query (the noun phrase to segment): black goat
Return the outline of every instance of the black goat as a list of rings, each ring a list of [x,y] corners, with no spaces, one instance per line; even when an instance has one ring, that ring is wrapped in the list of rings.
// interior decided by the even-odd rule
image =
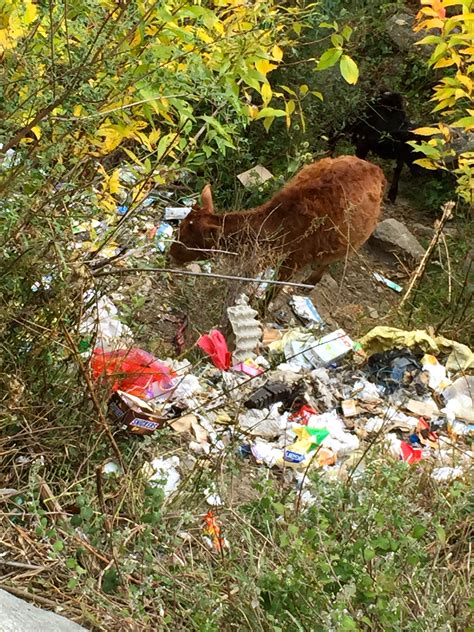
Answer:
[[[363,159],[371,152],[384,159],[393,159],[397,161],[388,195],[389,200],[394,202],[397,196],[400,175],[404,164],[408,166],[411,172],[415,175],[421,172],[422,168],[414,164],[415,160],[423,158],[423,154],[415,150],[407,141],[422,141],[422,137],[417,135],[410,129],[411,125],[404,107],[403,97],[398,93],[386,91],[382,93],[369,104],[363,116],[352,123],[346,125],[342,131],[333,135],[329,141],[329,148],[332,155],[340,136],[349,135],[356,149],[356,156]]]

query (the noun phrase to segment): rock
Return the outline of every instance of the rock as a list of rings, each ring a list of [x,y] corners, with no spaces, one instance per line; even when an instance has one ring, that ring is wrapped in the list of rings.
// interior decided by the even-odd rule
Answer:
[[[447,167],[456,167],[457,160],[460,154],[470,153],[474,151],[474,133],[457,128],[449,127],[451,137],[447,144],[447,148],[453,150],[455,154],[454,156],[446,156],[444,160]]]
[[[371,238],[371,242],[380,247],[385,251],[398,256],[406,261],[412,262],[416,262],[423,256],[425,251],[421,245],[404,224],[393,218],[380,222],[374,231]]]
[[[425,238],[430,239],[434,236],[435,232],[435,228],[419,223],[413,224],[413,231],[416,236]],[[443,234],[452,238],[456,236],[458,232],[456,226],[451,226],[445,225],[443,228]]]
[[[16,597],[5,591],[0,589],[0,632],[36,632],[42,629],[46,631],[63,632],[88,632],[85,628],[63,617],[52,612],[40,609]]]
[[[423,56],[430,56],[433,47],[428,45],[414,46],[415,42],[420,40],[426,35],[425,31],[416,33],[412,30],[415,22],[415,16],[409,13],[401,11],[388,18],[386,22],[386,29],[388,36],[399,50],[403,52],[414,51],[418,52]]]
[[[369,307],[368,310],[369,317],[374,320],[378,320],[379,319],[379,315],[377,311],[377,310],[374,309]]]
[[[417,223],[413,225],[413,231],[417,236],[426,238],[431,239],[433,236],[435,232],[434,228],[420,223]]]
[[[185,269],[190,271],[191,272],[195,273],[199,273],[202,271],[200,265],[195,263],[190,263],[192,264],[187,265]]]
[[[319,282],[316,287],[318,291],[333,293],[339,291],[339,285],[329,273],[325,273]]]

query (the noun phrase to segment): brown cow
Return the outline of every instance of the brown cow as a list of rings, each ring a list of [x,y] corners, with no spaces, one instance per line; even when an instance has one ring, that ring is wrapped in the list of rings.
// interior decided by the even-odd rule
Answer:
[[[251,210],[215,215],[210,185],[205,186],[201,196],[202,206],[195,206],[186,219],[181,223],[178,241],[172,244],[169,255],[180,264],[212,255],[212,248],[222,244],[226,246],[251,239],[267,243],[283,261],[278,277],[285,281],[301,268],[312,267],[307,283],[317,283],[328,265],[345,257],[360,248],[372,233],[379,219],[386,180],[380,167],[353,156],[341,156],[334,159],[326,158],[306,166],[267,202]]]

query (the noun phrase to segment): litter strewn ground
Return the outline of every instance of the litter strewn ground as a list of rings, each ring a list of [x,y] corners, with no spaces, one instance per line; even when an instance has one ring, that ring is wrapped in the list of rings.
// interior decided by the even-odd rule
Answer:
[[[282,326],[259,324],[245,300],[240,298],[237,307],[229,309],[237,332],[237,351],[233,355],[222,333],[216,329],[201,337],[197,344],[203,352],[203,361],[194,367],[186,361],[160,360],[140,349],[106,351],[96,348],[93,359],[94,375],[98,380],[113,374],[111,386],[115,392],[108,409],[115,424],[135,433],[152,434],[158,428],[169,427],[169,432],[189,435],[189,454],[199,457],[222,456],[229,446],[236,446],[242,456],[262,466],[288,472],[298,488],[307,484],[306,472],[316,468],[328,479],[353,477],[364,468],[366,455],[375,442],[385,453],[387,461],[402,460],[410,466],[423,467],[436,482],[448,482],[464,476],[472,462],[471,440],[474,434],[473,401],[473,353],[468,347],[442,337],[434,338],[424,331],[407,332],[393,328],[377,327],[356,343],[341,329],[325,333],[312,305],[305,301],[304,310],[309,326],[284,330]],[[151,485],[162,485],[166,496],[180,489],[179,457],[162,458],[156,445],[156,457],[141,470]],[[210,505],[220,504],[222,500],[210,490],[206,500]],[[302,310],[301,301],[292,301],[295,306]],[[249,335],[244,335],[247,322]],[[306,503],[312,499],[308,491]]]

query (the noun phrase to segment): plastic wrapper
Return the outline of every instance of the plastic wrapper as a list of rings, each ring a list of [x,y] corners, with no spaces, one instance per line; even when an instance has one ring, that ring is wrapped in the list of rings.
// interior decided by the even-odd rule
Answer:
[[[155,398],[161,395],[170,393],[175,387],[176,373],[165,364],[156,359],[152,354],[137,348],[116,350],[107,352],[96,347],[91,360],[91,366],[94,379],[98,379],[103,376],[109,376],[113,378],[112,391],[120,390],[143,399]]]
[[[213,330],[208,334],[201,336],[197,342],[197,344],[211,359],[212,363],[218,368],[227,371],[231,365],[231,355],[228,349],[227,343],[221,332],[217,330]]]

